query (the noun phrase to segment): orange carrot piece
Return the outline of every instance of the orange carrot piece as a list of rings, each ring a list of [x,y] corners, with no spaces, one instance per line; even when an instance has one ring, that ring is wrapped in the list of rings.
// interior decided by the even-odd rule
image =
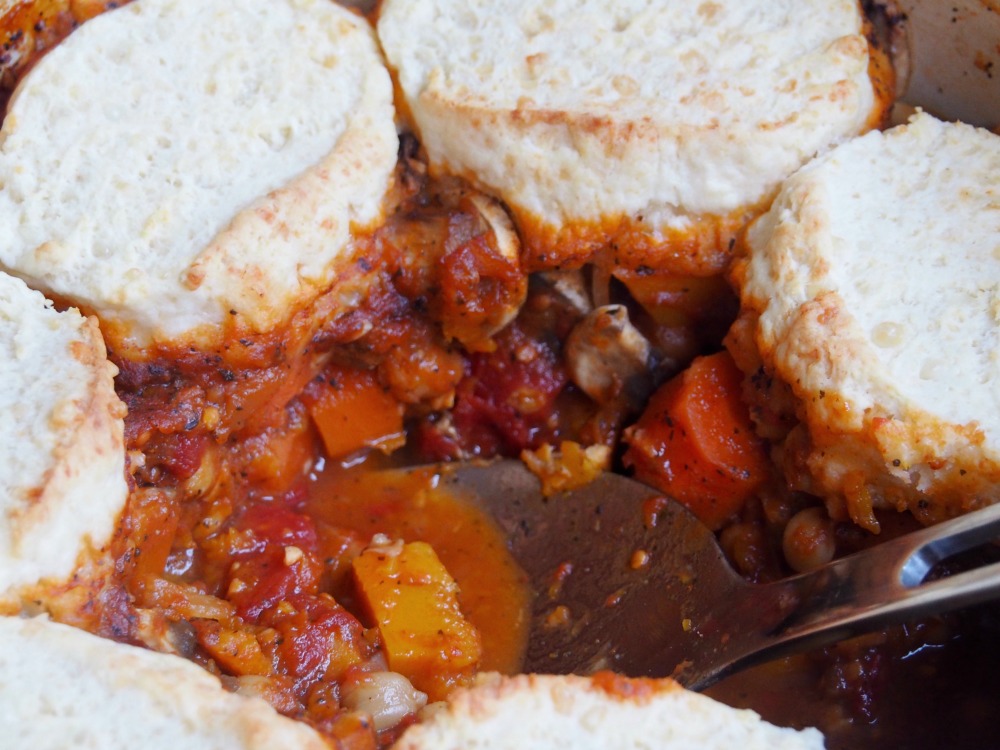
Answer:
[[[723,351],[709,356],[696,358],[689,368],[661,387],[653,396],[640,420],[627,430],[625,437],[629,447],[624,457],[625,464],[633,467],[636,478],[657,488],[688,506],[696,516],[712,529],[718,529],[741,508],[768,476],[769,468],[765,444],[753,431],[748,409],[740,398],[742,376],[728,352]]]
[[[323,381],[313,381],[302,396],[319,431],[329,456],[338,457],[369,447],[388,451],[400,446],[405,440],[403,425],[403,406],[377,382],[374,372],[343,368],[325,371]]]
[[[430,702],[443,700],[453,688],[469,683],[481,658],[481,643],[478,631],[461,613],[457,598],[458,587],[430,546],[422,541],[384,548],[369,548],[354,560],[354,573],[361,600],[378,626],[386,651],[389,668],[406,676],[416,688],[428,694]]]

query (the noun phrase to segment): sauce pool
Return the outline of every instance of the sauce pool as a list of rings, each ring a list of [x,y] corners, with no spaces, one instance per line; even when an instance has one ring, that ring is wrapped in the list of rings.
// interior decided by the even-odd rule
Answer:
[[[409,542],[422,541],[431,545],[460,588],[459,600],[463,613],[478,630],[482,639],[483,657],[480,669],[512,674],[520,670],[527,644],[531,596],[527,577],[507,549],[503,534],[493,520],[481,510],[438,486],[438,475],[430,469],[404,470],[374,470],[368,465],[347,468],[332,462],[327,462],[314,473],[305,512],[318,521],[357,533],[365,544],[378,533]]]

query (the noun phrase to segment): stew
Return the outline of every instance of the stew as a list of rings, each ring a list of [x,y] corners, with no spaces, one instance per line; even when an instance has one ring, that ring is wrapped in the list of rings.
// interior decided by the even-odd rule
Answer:
[[[391,465],[521,455],[552,482],[584,481],[599,469],[626,471],[687,503],[714,530],[735,567],[750,580],[771,580],[874,543],[916,522],[904,515],[879,518],[883,536],[827,518],[818,499],[782,487],[740,397],[740,375],[721,342],[736,313],[734,297],[718,274],[686,274],[603,256],[583,267],[522,273],[490,219],[490,200],[460,180],[428,178],[415,137],[403,136],[390,221],[361,240],[334,290],[273,335],[248,337],[233,329],[220,351],[112,351],[120,396],[128,404],[127,443],[134,486],[116,538],[113,580],[83,603],[74,591],[53,602],[53,616],[115,639],[180,654],[221,677],[232,690],[265,698],[281,712],[309,723],[340,747],[385,747],[406,727],[425,700],[439,700],[482,670],[517,671],[525,645],[528,590],[492,521],[435,488],[432,475],[393,475],[379,471]],[[998,662],[997,611],[989,607],[877,633],[809,655],[776,662],[727,681],[710,692],[728,703],[752,707],[779,724],[821,727],[832,746],[973,746],[985,736],[996,691],[990,674]],[[18,7],[2,19],[7,35],[0,90],[8,93],[39,51],[109,3],[52,3]],[[364,289],[363,300],[347,314],[334,317],[330,296],[347,288]]]

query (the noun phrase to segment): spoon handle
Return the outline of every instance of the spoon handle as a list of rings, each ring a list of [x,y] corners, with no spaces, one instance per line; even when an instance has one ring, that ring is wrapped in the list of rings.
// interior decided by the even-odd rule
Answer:
[[[937,562],[1000,537],[1000,503],[876,545],[869,549],[834,561],[813,571],[769,584],[733,588],[725,608],[730,622],[758,622],[758,627],[724,629],[729,635],[723,640],[698,643],[699,650],[679,677],[686,686],[699,690],[735,671],[785,655],[832,643],[886,625],[1000,598],[1000,561],[931,581],[925,580]]]
[[[868,628],[979,603],[1000,596],[1000,562],[929,581],[927,577],[936,563],[958,553],[986,543],[1000,536],[1000,507],[999,503],[965,515],[879,544],[868,550],[835,561],[824,567],[768,586],[797,602],[786,618],[771,631],[768,653],[794,645],[800,648],[810,641],[826,643]]]

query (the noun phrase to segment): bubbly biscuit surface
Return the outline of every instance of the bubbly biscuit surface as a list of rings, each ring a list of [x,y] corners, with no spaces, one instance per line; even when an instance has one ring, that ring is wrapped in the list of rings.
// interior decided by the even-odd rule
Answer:
[[[225,691],[217,678],[185,659],[113,642],[45,619],[0,618],[0,727],[8,750],[58,750],[69,747],[91,750],[133,747],[196,750],[272,750],[279,747],[300,750],[325,750],[329,746],[309,727],[281,716],[259,699],[244,698]]]
[[[40,288],[54,292],[99,315],[106,327],[139,345],[201,336],[209,345],[223,322],[237,316],[253,331],[267,331],[282,323],[334,280],[337,263],[349,249],[353,229],[378,221],[396,157],[397,141],[390,83],[368,21],[328,0],[140,0],[86,22],[40,61],[15,91],[0,136],[0,234],[8,239],[0,250],[2,264]]]
[[[821,734],[812,728],[802,731],[778,728],[763,721],[753,711],[732,709],[705,696],[687,691],[672,680],[629,679],[606,672],[592,677],[543,675],[520,675],[512,677],[484,674],[475,687],[457,691],[425,720],[406,731],[393,750],[457,750],[461,748],[491,748],[495,750],[536,747],[557,748],[669,748],[673,750],[704,750],[712,748],[770,748],[786,750],[824,747]]]
[[[383,5],[377,29],[435,169],[461,173],[502,197],[516,212],[523,229],[558,235],[578,225],[604,224],[608,234],[623,220],[655,241],[708,215],[718,220],[747,211],[771,197],[782,179],[818,152],[865,129],[878,108],[869,75],[869,49],[858,4],[852,1],[655,3],[644,0],[540,3],[510,0],[501,3],[411,0],[387,0]],[[557,258],[568,251],[549,247]]]
[[[71,575],[82,554],[108,543],[127,497],[123,427],[124,406],[115,394],[112,380],[117,370],[106,358],[105,347],[95,320],[82,317],[75,309],[57,313],[40,293],[28,289],[20,280],[0,273],[0,408],[7,421],[0,451],[0,606],[15,608],[20,590],[46,579],[57,583]]]
[[[99,549],[109,541],[129,490],[125,480],[124,407],[114,391],[115,366],[108,362],[97,322],[72,309],[58,313],[42,295],[27,288],[21,280],[0,273],[0,382],[0,410],[8,427],[0,444],[0,508],[4,522],[0,526],[0,606],[16,609],[19,592],[44,580],[57,584],[70,576],[83,555]]]
[[[796,395],[816,448],[809,461],[821,491],[843,492],[852,471],[877,484],[889,482],[937,497],[944,514],[1000,497],[1000,305],[1000,210],[1000,136],[965,125],[944,123],[922,113],[887,133],[870,133],[810,163],[787,182],[769,212],[750,227],[747,238],[749,256],[734,269],[745,307],[756,316],[756,344],[764,358]]]

